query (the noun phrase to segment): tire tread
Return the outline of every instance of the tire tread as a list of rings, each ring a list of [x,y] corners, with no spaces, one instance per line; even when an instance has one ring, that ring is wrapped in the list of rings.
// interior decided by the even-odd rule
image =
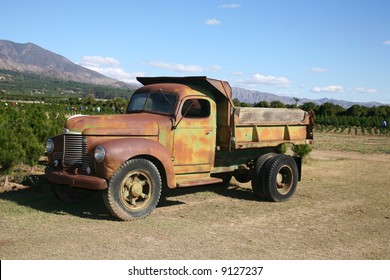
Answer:
[[[151,213],[156,207],[159,201],[161,195],[162,183],[161,177],[160,173],[155,165],[150,161],[145,159],[139,158],[134,158],[136,159],[131,159],[122,164],[120,168],[116,171],[112,177],[109,182],[109,188],[103,192],[103,200],[107,208],[112,215],[124,221],[128,221],[142,219],[150,215]],[[158,182],[159,186],[157,189],[158,193],[157,196],[157,200],[154,204],[149,207],[145,213],[139,216],[132,216],[121,208],[116,201],[114,192],[115,188],[114,185],[115,181],[127,167],[133,165],[133,164],[137,164],[141,166],[148,166],[156,173]]]

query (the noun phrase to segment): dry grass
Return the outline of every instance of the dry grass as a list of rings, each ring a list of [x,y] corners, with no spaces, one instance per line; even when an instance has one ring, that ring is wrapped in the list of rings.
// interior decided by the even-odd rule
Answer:
[[[351,135],[335,133],[315,133],[315,140],[314,149],[319,150],[347,151],[356,152],[367,154],[390,154],[390,136],[377,136],[369,135],[365,136],[361,135]]]
[[[118,222],[110,216],[99,196],[92,200],[81,204],[71,205],[60,202],[49,192],[44,184],[28,189],[0,194],[0,259],[7,259],[390,259],[390,248],[388,244],[390,228],[390,194],[389,185],[390,155],[376,156],[345,152],[326,152],[323,148],[338,149],[333,143],[321,142],[303,168],[303,179],[299,184],[297,192],[290,201],[283,203],[271,203],[254,200],[249,184],[239,184],[232,181],[229,187],[215,186],[179,190],[165,201],[146,219],[133,222]],[[316,139],[327,140],[329,135],[318,135]],[[349,141],[340,135],[338,142]],[[381,143],[382,136],[373,142]]]

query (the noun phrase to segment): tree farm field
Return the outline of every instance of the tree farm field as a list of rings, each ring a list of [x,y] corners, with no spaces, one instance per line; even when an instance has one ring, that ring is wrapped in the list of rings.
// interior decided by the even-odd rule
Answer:
[[[314,149],[303,165],[301,181],[294,196],[288,202],[274,203],[256,200],[251,191],[250,183],[243,184],[232,180],[229,185],[210,186],[175,190],[146,219],[130,222],[120,222],[109,214],[99,194],[90,201],[74,204],[67,204],[55,198],[45,181],[32,187],[0,193],[0,259],[7,259],[205,259],[334,259],[339,260],[354,259],[390,259],[390,138],[385,136],[349,135],[316,132]]]

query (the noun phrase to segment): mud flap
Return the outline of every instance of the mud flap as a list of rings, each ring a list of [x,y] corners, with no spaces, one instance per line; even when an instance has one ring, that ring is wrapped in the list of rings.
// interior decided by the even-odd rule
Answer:
[[[298,169],[298,181],[301,181],[301,174],[302,162],[302,158],[300,157],[293,157],[297,165]]]

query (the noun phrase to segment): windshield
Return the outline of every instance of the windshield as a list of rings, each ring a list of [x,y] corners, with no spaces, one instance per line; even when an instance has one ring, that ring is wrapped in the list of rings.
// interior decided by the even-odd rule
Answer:
[[[174,110],[177,98],[175,94],[161,92],[149,92],[135,93],[132,97],[129,104],[127,109],[127,113],[144,111],[151,112],[167,114],[172,114]]]

